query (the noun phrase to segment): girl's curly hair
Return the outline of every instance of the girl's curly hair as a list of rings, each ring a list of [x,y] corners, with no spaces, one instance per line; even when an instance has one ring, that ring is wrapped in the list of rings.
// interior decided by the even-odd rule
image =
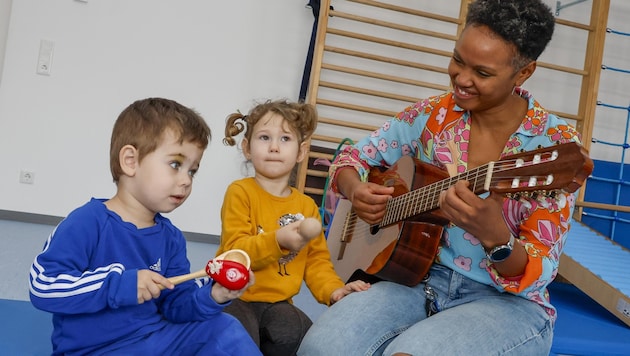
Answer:
[[[253,107],[247,115],[237,112],[231,114],[226,118],[225,137],[222,142],[226,145],[233,146],[236,144],[235,136],[245,131],[244,137],[251,143],[252,129],[258,122],[262,118],[269,112],[276,113],[282,117],[298,135],[299,144],[307,140],[312,135],[316,128],[317,124],[317,113],[314,105],[296,102],[290,102],[286,99],[274,100],[276,101],[268,100],[258,104]]]

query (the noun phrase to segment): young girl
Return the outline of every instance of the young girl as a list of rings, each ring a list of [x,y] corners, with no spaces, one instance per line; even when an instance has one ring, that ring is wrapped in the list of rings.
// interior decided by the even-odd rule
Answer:
[[[313,105],[276,100],[257,104],[247,116],[236,112],[227,117],[224,144],[235,146],[235,136],[244,131],[241,147],[247,160],[253,164],[255,176],[237,180],[227,188],[221,213],[222,221],[222,235],[217,255],[229,249],[244,249],[251,258],[251,267],[254,272],[256,283],[224,310],[240,320],[265,355],[294,355],[304,335],[312,323],[308,316],[292,304],[292,297],[297,295],[304,280],[318,303],[331,305],[352,292],[367,290],[371,285],[360,280],[345,284],[334,271],[323,233],[308,241],[299,234],[299,226],[303,217],[315,217],[320,220],[318,208],[313,199],[291,187],[289,183],[294,167],[307,156],[307,140],[315,130],[317,115]]]

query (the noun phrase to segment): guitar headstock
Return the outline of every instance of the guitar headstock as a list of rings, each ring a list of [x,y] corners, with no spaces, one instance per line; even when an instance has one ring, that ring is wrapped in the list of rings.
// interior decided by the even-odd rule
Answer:
[[[593,170],[594,165],[587,152],[582,146],[574,142],[571,142],[521,153],[506,157],[500,161],[492,162],[488,165],[488,171],[484,187],[486,191],[491,191],[511,196],[538,194],[548,195],[560,191],[572,193],[581,187]]]

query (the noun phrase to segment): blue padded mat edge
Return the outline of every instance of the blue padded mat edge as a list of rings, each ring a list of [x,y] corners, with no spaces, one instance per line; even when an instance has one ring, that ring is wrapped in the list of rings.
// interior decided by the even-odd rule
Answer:
[[[0,355],[7,355],[31,356],[50,355],[52,352],[52,345],[50,339],[53,330],[51,314],[37,309],[28,301],[23,301],[0,299],[0,311],[3,321],[0,325]]]
[[[554,332],[554,337],[551,355],[577,355],[592,356],[605,355],[609,356],[618,355],[630,355],[630,328],[611,313],[573,285],[557,282],[553,282],[549,287],[551,298],[551,303],[556,307],[558,314]]]
[[[630,355],[630,328],[584,293],[572,285],[555,282],[550,285],[551,300],[558,310],[558,317],[555,328],[551,355],[577,355],[592,356],[605,355],[609,356],[618,355]],[[35,356],[50,355],[52,351],[50,336],[52,332],[52,319],[50,314],[36,309],[27,301],[21,301],[0,299],[0,312],[5,322],[0,324],[0,355],[30,355]]]

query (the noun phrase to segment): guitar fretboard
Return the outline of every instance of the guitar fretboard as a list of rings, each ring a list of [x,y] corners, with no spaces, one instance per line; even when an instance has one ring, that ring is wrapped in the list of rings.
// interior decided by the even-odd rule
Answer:
[[[486,164],[453,177],[448,178],[398,196],[393,198],[388,201],[385,215],[378,227],[384,227],[404,220],[420,214],[434,210],[438,208],[439,194],[460,180],[468,180],[471,184],[471,190],[476,194],[484,192],[485,183],[488,177],[488,168],[491,164]]]

